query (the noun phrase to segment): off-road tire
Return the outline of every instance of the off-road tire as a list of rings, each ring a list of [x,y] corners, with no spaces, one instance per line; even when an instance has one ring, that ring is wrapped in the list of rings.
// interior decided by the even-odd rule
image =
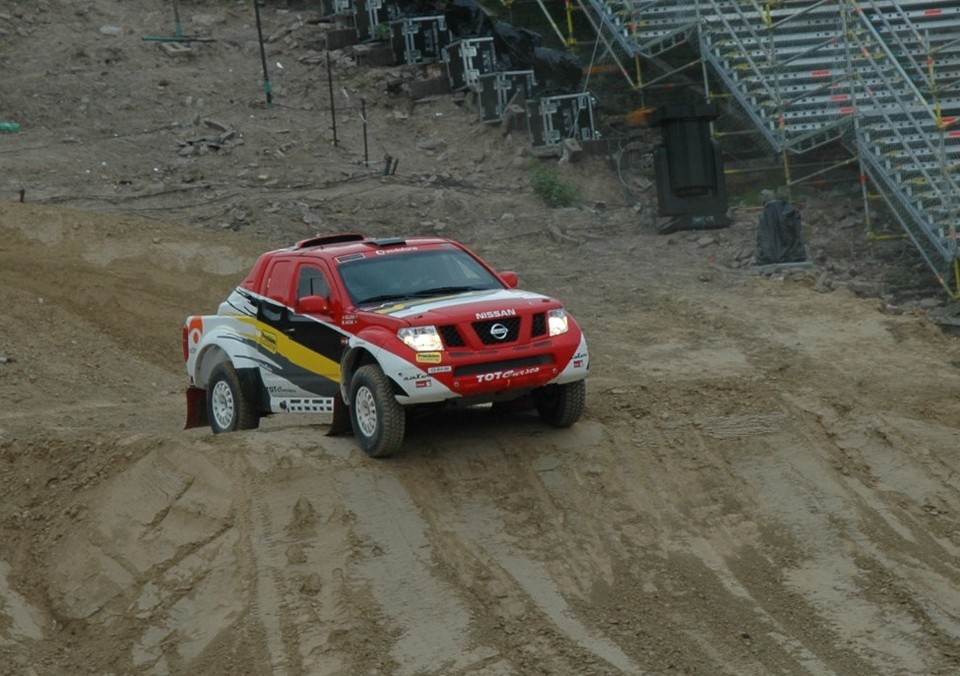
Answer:
[[[214,434],[258,428],[260,417],[244,392],[237,372],[229,362],[222,362],[214,368],[207,386],[207,394],[206,401],[208,421]]]
[[[538,389],[533,392],[534,403],[541,419],[553,427],[564,428],[571,426],[580,418],[585,408],[586,394],[585,379],[569,383],[556,385],[549,385]]]
[[[356,439],[366,454],[375,458],[389,457],[399,450],[405,434],[405,412],[402,406],[397,402],[389,379],[377,365],[370,364],[358,368],[351,381],[350,388],[350,418]]]

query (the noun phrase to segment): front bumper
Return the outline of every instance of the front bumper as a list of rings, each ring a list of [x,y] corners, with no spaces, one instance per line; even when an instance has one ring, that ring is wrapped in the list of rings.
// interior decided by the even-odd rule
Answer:
[[[589,356],[585,340],[581,335],[578,341],[552,340],[536,349],[499,350],[496,354],[482,353],[438,353],[436,364],[418,365],[406,362],[390,375],[403,391],[396,399],[402,404],[434,403],[456,398],[489,399],[508,397],[512,393],[519,395],[545,385],[571,382],[586,378],[589,370]]]

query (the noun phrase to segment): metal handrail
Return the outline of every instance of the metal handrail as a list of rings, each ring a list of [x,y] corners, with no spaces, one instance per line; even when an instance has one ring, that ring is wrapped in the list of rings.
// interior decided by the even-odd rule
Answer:
[[[936,254],[946,257],[960,275],[957,232],[960,209],[960,150],[947,135],[941,105],[948,107],[950,118],[958,104],[943,95],[960,89],[954,68],[960,53],[960,39],[950,35],[949,22],[938,22],[928,30],[922,29],[921,1],[864,3],[856,0],[812,0],[806,3],[772,3],[766,0],[701,0],[696,3],[697,22],[691,23],[682,11],[690,6],[683,0],[610,0],[619,12],[625,10],[634,21],[629,37],[612,26],[596,28],[607,33],[609,41],[630,39],[637,55],[673,48],[676,34],[688,35],[699,49],[706,83],[708,64],[766,139],[777,151],[801,153],[837,139],[860,160],[864,172],[880,190],[895,216],[934,271]],[[826,106],[830,89],[850,101]],[[602,7],[606,0],[578,0],[582,6]],[[942,77],[950,80],[938,85],[935,74],[941,62]],[[649,22],[639,20],[648,12]]]

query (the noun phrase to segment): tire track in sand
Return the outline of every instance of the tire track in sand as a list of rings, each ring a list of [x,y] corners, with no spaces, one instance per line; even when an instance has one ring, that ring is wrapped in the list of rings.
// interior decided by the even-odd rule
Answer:
[[[265,495],[263,480],[254,468],[248,467],[243,473],[242,490],[241,495],[247,495],[246,517],[249,521],[246,531],[250,533],[249,549],[254,570],[251,576],[255,584],[250,600],[252,615],[258,619],[266,634],[266,643],[272,675],[279,676],[304,673],[297,648],[297,632],[295,624],[289,616],[287,599],[288,594],[283,574],[284,562],[283,555],[277,546],[271,513]]]

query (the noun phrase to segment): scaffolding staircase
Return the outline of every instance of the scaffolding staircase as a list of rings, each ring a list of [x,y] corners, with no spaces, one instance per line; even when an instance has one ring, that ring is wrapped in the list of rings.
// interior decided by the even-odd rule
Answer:
[[[870,189],[879,196],[952,298],[960,298],[960,258],[957,235],[960,224],[960,4],[955,0],[914,0],[858,2],[854,0],[698,0],[576,0],[600,42],[636,90],[643,91],[640,63],[659,59],[680,44],[695,48],[704,67],[704,86],[710,98],[708,67],[774,151],[783,155],[788,185],[801,182],[790,175],[789,158],[838,141],[860,165],[866,205]]]

